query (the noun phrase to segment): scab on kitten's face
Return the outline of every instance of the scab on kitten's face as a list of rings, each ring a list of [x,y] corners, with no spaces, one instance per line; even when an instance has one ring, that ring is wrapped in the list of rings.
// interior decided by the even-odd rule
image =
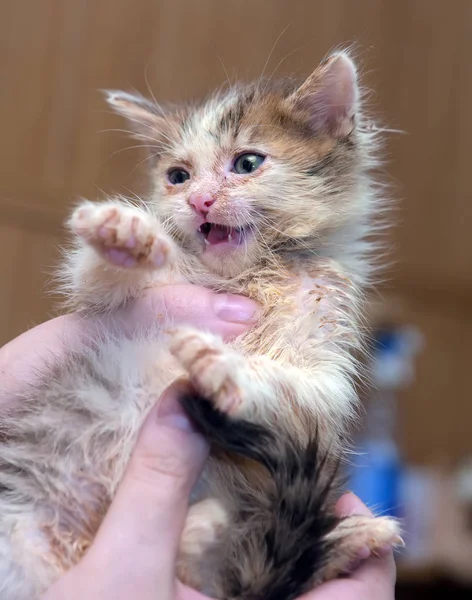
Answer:
[[[357,100],[357,90],[352,63],[336,59],[319,67],[301,86],[291,81],[274,84],[262,83],[238,87],[215,95],[200,106],[164,113],[158,106],[143,99],[121,93],[112,93],[109,98],[112,105],[131,120],[138,134],[155,153],[153,209],[167,225],[171,234],[201,259],[206,266],[220,275],[233,276],[250,267],[263,256],[291,246],[298,249],[309,241],[309,245],[327,229],[339,225],[347,211],[340,203],[340,198],[348,197],[356,162],[356,145],[353,121]]]

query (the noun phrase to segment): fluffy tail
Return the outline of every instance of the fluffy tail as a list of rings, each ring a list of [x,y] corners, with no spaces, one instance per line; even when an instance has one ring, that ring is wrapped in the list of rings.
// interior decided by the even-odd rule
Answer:
[[[328,504],[333,491],[336,468],[329,464],[327,454],[321,455],[316,437],[303,447],[285,434],[276,436],[266,427],[243,420],[235,419],[215,409],[209,401],[197,395],[188,395],[181,399],[184,408],[213,446],[221,450],[254,460],[264,465],[271,475],[273,482],[263,494],[252,494],[247,490],[240,490],[239,505],[245,507],[239,517],[245,519],[250,512],[260,517],[252,520],[255,524],[237,552],[238,556],[230,560],[223,567],[221,582],[224,598],[244,600],[290,600],[311,589],[322,573],[334,549],[334,543],[326,537],[340,521],[328,511]]]

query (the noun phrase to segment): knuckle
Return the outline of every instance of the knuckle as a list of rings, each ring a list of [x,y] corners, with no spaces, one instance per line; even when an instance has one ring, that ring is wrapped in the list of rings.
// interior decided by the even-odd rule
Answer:
[[[181,457],[169,452],[162,452],[157,456],[147,456],[141,457],[141,462],[143,469],[178,480],[184,479],[188,469],[187,461]]]
[[[168,432],[162,430],[159,435],[159,443],[156,448],[156,440],[149,440],[144,442],[131,460],[130,468],[134,478],[148,483],[161,485],[164,480],[166,486],[181,487],[185,485],[192,468],[191,454],[185,450],[185,441],[179,439],[179,432],[174,430]]]
[[[130,470],[130,474],[132,479],[141,483],[153,486],[165,486],[167,490],[172,489],[181,489],[185,485],[188,468],[184,461],[177,457],[167,453],[163,453],[158,456],[154,455],[142,455],[133,460]]]

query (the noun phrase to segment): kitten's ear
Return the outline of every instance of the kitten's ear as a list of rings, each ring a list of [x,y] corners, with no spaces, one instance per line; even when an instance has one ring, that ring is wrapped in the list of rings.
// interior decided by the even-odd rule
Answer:
[[[160,107],[141,96],[119,91],[106,90],[105,92],[107,101],[113,108],[118,113],[125,117],[131,123],[135,137],[145,140],[150,138],[154,138],[162,132],[166,124],[166,120]]]
[[[336,53],[318,67],[292,95],[290,99],[298,109],[306,113],[314,131],[327,133],[337,138],[347,137],[354,129],[359,100],[359,90],[357,80],[356,67],[346,53]]]

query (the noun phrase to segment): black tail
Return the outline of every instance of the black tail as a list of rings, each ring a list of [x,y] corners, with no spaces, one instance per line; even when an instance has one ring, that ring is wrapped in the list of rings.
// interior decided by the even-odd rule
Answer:
[[[245,600],[290,600],[309,590],[323,569],[333,548],[325,536],[338,524],[338,519],[329,512],[328,505],[334,483],[336,468],[329,464],[327,455],[321,456],[316,437],[303,447],[285,434],[275,435],[266,427],[243,420],[234,419],[216,410],[209,401],[195,394],[183,397],[181,401],[185,409],[213,446],[222,450],[252,459],[264,465],[272,476],[273,484],[264,496],[260,510],[264,522],[259,531],[255,531],[243,549],[244,564],[258,566],[249,575],[231,561],[222,575],[222,585],[225,598]],[[246,504],[247,491],[241,490],[242,505]],[[254,501],[255,496],[251,496],[249,503]]]

